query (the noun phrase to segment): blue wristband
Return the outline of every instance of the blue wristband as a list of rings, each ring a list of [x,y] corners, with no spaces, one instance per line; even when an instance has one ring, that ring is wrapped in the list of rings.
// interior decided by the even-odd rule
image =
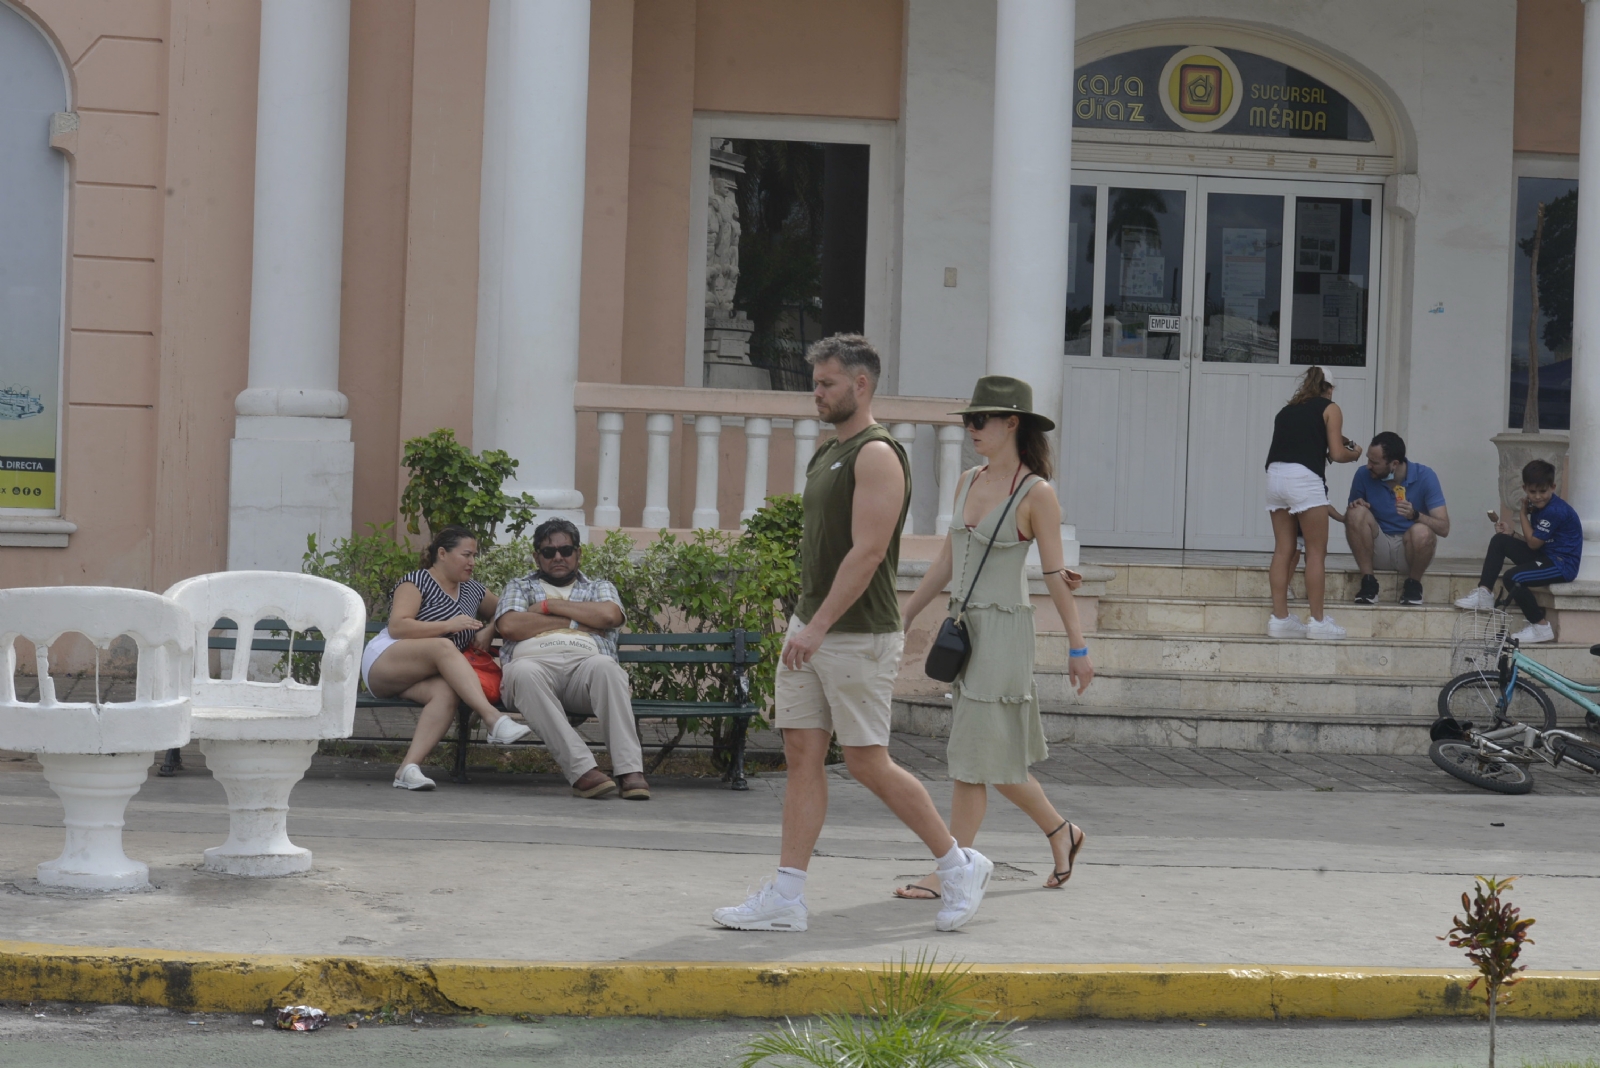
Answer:
[[[1082,648],[1069,648],[1069,658],[1079,658],[1086,657],[1090,654],[1087,646]]]

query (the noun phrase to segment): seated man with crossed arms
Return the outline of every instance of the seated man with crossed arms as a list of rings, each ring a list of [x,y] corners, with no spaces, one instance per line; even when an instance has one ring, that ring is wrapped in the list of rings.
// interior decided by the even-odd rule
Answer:
[[[627,800],[649,800],[650,792],[643,771],[642,751],[632,710],[629,678],[617,659],[616,632],[625,619],[617,589],[611,582],[586,576],[580,569],[582,551],[576,526],[566,519],[548,519],[534,531],[537,571],[508,583],[499,601],[495,625],[502,639],[503,702],[521,714],[545,743],[579,798],[601,798],[617,791]],[[568,720],[568,713],[597,718],[616,780],[598,768],[588,744]]]

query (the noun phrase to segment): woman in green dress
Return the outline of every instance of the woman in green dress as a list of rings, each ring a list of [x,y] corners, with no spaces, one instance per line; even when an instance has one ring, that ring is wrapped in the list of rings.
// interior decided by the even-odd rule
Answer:
[[[1034,616],[1025,569],[1029,549],[1037,539],[1045,585],[1070,638],[1069,675],[1079,694],[1092,682],[1093,670],[1072,593],[1082,578],[1064,566],[1059,502],[1050,481],[1052,466],[1046,434],[1055,423],[1032,412],[1031,386],[1021,380],[1000,376],[980,378],[971,403],[960,412],[975,450],[988,464],[963,474],[956,494],[953,523],[939,554],[903,610],[905,628],[949,586],[948,612],[953,618],[971,586],[965,617],[971,643],[971,655],[953,685],[952,725],[947,748],[949,775],[954,781],[951,830],[961,847],[971,846],[984,818],[990,784],[1031,818],[1050,841],[1054,863],[1045,888],[1063,889],[1087,835],[1057,812],[1028,767],[1047,756],[1034,679]],[[938,899],[938,876],[932,875],[893,891],[903,899]]]

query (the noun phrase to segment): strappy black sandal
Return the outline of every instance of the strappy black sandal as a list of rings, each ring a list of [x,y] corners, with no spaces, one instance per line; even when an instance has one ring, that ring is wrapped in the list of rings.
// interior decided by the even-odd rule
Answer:
[[[926,900],[942,900],[942,893],[917,883],[909,883],[891,892],[894,897],[901,900],[921,901]],[[920,895],[926,893],[926,897]]]
[[[159,767],[157,773],[159,777],[172,777],[184,767],[180,748],[170,748],[166,752],[162,763]]]
[[[1068,835],[1071,842],[1068,859],[1068,865],[1065,871],[1053,871],[1049,881],[1044,888],[1056,890],[1063,889],[1072,876],[1075,859],[1086,840],[1086,834],[1065,818],[1059,826],[1046,834],[1047,839],[1051,839],[1063,829],[1073,827],[1079,832],[1075,839]]]

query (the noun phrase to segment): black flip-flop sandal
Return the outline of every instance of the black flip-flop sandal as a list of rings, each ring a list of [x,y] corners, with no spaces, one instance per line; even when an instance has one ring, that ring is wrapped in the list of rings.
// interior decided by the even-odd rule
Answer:
[[[1051,879],[1055,885],[1047,885],[1045,889],[1059,890],[1064,889],[1066,884],[1071,878],[1076,857],[1086,840],[1086,835],[1082,833],[1081,828],[1077,828],[1080,834],[1074,839],[1069,838],[1072,843],[1069,850],[1068,865],[1065,871],[1053,871]],[[1070,826],[1075,827],[1069,820],[1063,820],[1061,824],[1052,831],[1046,834],[1047,839],[1051,839],[1063,829]]]
[[[906,885],[898,889],[912,893],[904,893],[895,892],[891,895],[900,900],[911,900],[915,901],[930,900],[942,900],[942,894],[918,883],[904,884]],[[927,894],[928,897],[914,896],[917,891]]]

